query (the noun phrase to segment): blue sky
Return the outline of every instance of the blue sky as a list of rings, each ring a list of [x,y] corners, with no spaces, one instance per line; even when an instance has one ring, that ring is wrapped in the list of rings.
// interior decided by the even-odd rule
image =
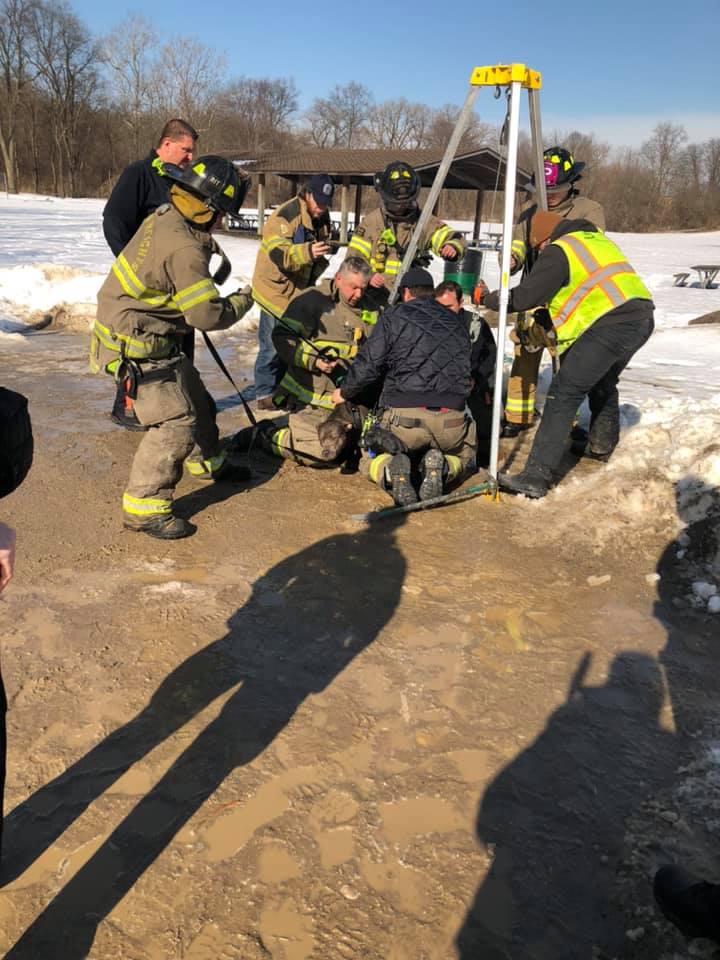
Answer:
[[[542,109],[544,130],[577,128],[617,144],[638,145],[662,119],[685,124],[692,141],[720,136],[720,98],[718,94],[718,38],[720,34],[720,0],[695,0],[681,5],[664,0],[597,0],[591,3],[485,3],[480,0],[456,0],[452,4],[429,0],[406,3],[372,3],[301,4],[278,0],[267,4],[219,3],[196,6],[176,0],[156,0],[145,6],[98,5],[96,0],[70,0],[74,10],[95,34],[102,34],[123,21],[128,14],[140,11],[162,36],[191,35],[225,55],[231,75],[293,76],[305,107],[336,84],[357,80],[369,87],[378,100],[401,96],[434,106],[463,100],[472,66],[521,61],[543,73]],[[483,91],[477,108],[482,118],[495,123],[501,118],[499,105]]]

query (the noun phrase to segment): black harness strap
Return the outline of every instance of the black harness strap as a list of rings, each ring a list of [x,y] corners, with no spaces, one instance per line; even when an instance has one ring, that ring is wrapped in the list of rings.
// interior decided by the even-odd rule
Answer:
[[[241,400],[246,414],[252,425],[257,427],[257,421],[243,394],[239,389],[206,331],[201,331],[206,345],[217,365],[231,384]]]

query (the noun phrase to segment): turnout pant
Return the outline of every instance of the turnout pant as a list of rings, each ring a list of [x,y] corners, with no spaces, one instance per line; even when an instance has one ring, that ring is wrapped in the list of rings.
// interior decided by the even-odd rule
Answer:
[[[542,349],[530,353],[522,344],[516,343],[514,350],[514,357],[509,378],[505,410],[506,421],[515,424],[527,425],[533,423],[538,376],[543,353]]]
[[[608,456],[619,440],[619,397],[617,387],[619,376],[637,350],[646,342],[653,330],[653,305],[650,301],[637,300],[606,314],[585,331],[563,355],[560,369],[551,382],[542,417],[526,466],[536,470],[550,480],[562,457],[566,440],[579,405],[588,396],[591,414],[591,423],[588,443],[591,452]]]
[[[182,475],[183,462],[189,454],[188,469],[192,475],[208,476],[222,464],[223,458],[216,421],[215,406],[197,371],[187,358],[183,357],[177,362],[142,363],[142,369],[147,379],[140,378],[134,403],[136,415],[141,424],[147,427],[134,457],[128,482],[123,498],[125,521],[137,526],[155,516],[171,513],[173,492]]]
[[[302,465],[320,468],[337,466],[337,462],[324,460],[322,456],[322,447],[318,434],[318,427],[327,419],[331,411],[327,409],[309,406],[303,406],[290,411],[287,424],[265,434],[263,440],[264,447],[273,455],[292,460]]]
[[[475,467],[476,441],[476,430],[474,420],[464,411],[437,411],[424,408],[388,408],[382,414],[380,420],[381,425],[392,432],[407,448],[411,461],[419,461],[426,451],[432,448],[441,450],[444,455],[447,469],[447,482],[456,481]],[[373,482],[384,488],[385,482],[385,467],[391,459],[391,454],[383,453],[370,457],[367,451],[363,451],[359,471]]]

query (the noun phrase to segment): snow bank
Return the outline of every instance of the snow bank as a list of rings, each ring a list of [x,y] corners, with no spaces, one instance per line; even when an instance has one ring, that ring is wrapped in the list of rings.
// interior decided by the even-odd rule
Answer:
[[[548,539],[564,540],[569,528],[575,528],[598,554],[621,539],[625,547],[651,535],[674,538],[698,524],[708,524],[720,530],[720,392],[708,399],[697,400],[687,397],[673,397],[649,402],[640,411],[630,404],[623,407],[624,421],[620,442],[608,465],[583,461],[543,500],[532,504],[535,510],[552,516],[552,522],[543,523],[543,535]],[[720,585],[720,552],[717,541],[708,538],[699,561],[709,583]],[[711,591],[703,600],[704,606],[713,595]]]

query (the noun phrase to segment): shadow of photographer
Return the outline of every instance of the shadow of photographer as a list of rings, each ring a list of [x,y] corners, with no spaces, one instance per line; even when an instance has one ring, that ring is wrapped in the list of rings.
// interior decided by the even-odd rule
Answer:
[[[14,960],[52,955],[74,960],[87,957],[99,924],[234,768],[250,763],[276,739],[309,695],[324,690],[381,633],[399,603],[406,565],[394,536],[403,519],[385,521],[355,534],[340,534],[323,540],[278,563],[254,583],[252,595],[230,620],[226,634],[185,661],[164,680],[144,710],[12,811],[7,819],[3,871],[5,884],[18,876],[128,769],[224,693],[240,685],[221,710],[110,835],[88,862],[69,880],[6,955]]]

